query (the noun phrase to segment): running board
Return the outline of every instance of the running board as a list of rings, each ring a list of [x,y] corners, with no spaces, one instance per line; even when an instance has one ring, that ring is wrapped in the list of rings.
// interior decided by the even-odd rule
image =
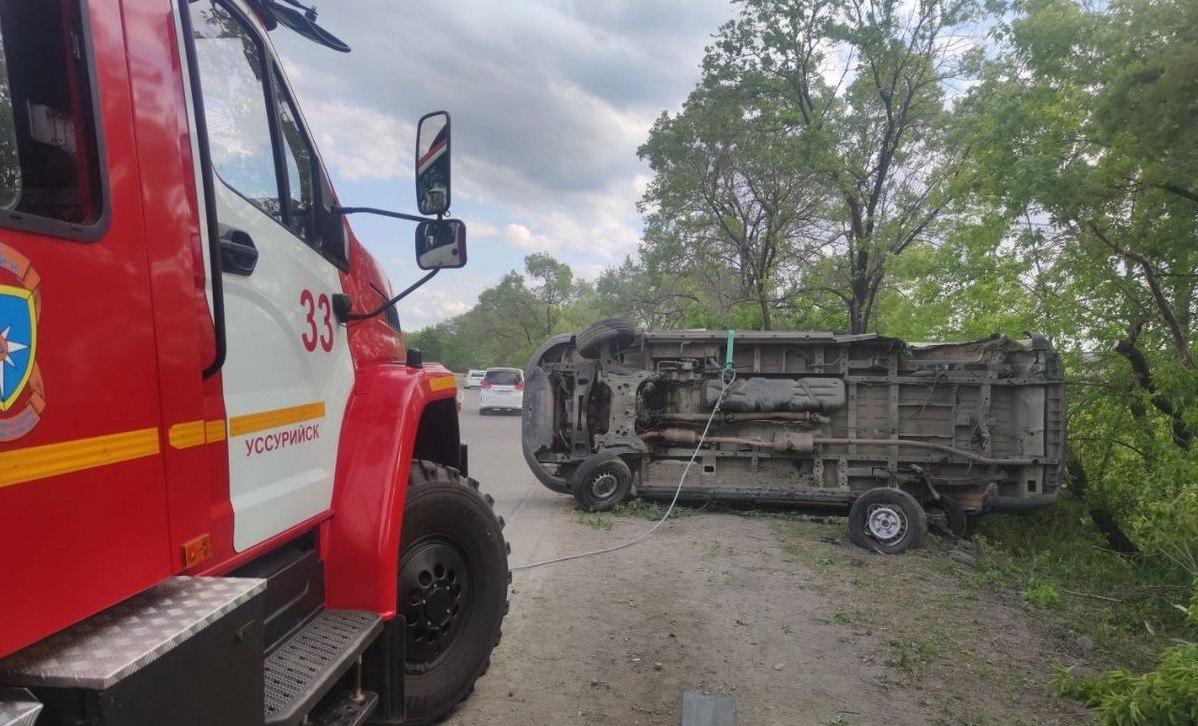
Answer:
[[[309,717],[309,725],[314,726],[359,726],[365,723],[367,719],[373,713],[378,701],[378,697],[375,693],[347,691],[330,697],[315,710]]]
[[[0,726],[34,726],[43,706],[28,690],[12,688],[0,688]]]
[[[297,726],[357,661],[382,630],[382,620],[378,614],[364,611],[331,610],[322,612],[293,634],[265,659],[265,723],[269,726]],[[340,720],[316,722],[338,724]]]

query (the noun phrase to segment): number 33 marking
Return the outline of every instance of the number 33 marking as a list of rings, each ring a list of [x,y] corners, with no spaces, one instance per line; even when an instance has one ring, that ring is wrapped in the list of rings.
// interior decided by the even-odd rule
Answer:
[[[310,290],[304,289],[300,295],[300,305],[306,308],[306,322],[309,329],[300,336],[306,351],[315,352],[318,343],[326,353],[332,350],[334,333],[331,316],[331,305],[328,296],[322,292],[317,299]],[[317,318],[318,314],[321,318],[322,331],[318,329]]]

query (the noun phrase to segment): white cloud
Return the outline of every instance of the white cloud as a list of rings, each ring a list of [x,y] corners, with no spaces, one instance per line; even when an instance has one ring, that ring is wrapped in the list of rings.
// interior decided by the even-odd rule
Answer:
[[[313,129],[322,158],[335,176],[351,180],[400,178],[412,176],[411,150],[402,140],[414,138],[415,124],[404,123],[377,110],[344,102],[321,100],[305,104],[306,119]]]
[[[637,246],[642,224],[635,206],[651,178],[635,154],[660,112],[677,110],[698,79],[703,50],[719,26],[736,12],[729,0],[507,0],[466,0],[430,5],[378,0],[341,0],[321,6],[320,23],[354,47],[350,55],[337,54],[281,30],[273,35],[335,183],[409,183],[415,120],[427,110],[445,108],[453,114],[454,214],[467,222],[471,239],[495,241],[493,247],[472,247],[469,271],[493,283],[531,251],[546,251],[573,267],[591,272],[618,261]],[[463,283],[462,271],[446,272],[404,302],[407,328],[416,320],[438,321],[473,301],[485,286]],[[412,275],[407,266],[387,264],[397,288]],[[446,283],[455,289],[451,298],[424,299],[431,288]],[[378,198],[396,198],[391,190]]]

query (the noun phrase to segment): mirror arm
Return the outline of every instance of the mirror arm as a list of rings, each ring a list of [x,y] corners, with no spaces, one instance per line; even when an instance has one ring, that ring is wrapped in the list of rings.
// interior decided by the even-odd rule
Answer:
[[[435,268],[426,275],[393,297],[375,310],[367,313],[347,313],[342,314],[338,311],[337,318],[340,323],[344,323],[354,321],[365,320],[377,316],[396,304],[405,297],[433,278],[439,272],[441,268]]]
[[[335,206],[331,209],[335,213],[343,215],[347,215],[359,213],[372,214],[392,218],[418,222],[431,221],[430,218],[390,211],[377,208],[365,207],[348,207]]]

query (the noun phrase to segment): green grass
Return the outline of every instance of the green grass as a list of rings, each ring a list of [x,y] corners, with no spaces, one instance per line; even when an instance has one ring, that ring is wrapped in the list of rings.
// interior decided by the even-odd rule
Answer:
[[[1052,507],[1025,515],[989,515],[981,520],[973,540],[979,545],[977,568],[970,578],[974,585],[1012,587],[1034,606],[1055,611],[1073,629],[1092,638],[1099,649],[1120,663],[1149,666],[1170,637],[1192,638],[1174,604],[1188,595],[1184,588],[1178,588],[1175,574],[1163,570],[1158,562],[1148,559],[1137,561],[1111,551],[1081,503],[1065,495]],[[1156,636],[1147,634],[1150,627]]]
[[[615,516],[622,517],[637,517],[654,521],[662,519],[668,509],[668,503],[660,503],[654,500],[636,498],[617,505],[614,509]],[[687,517],[695,514],[695,510],[678,503],[670,514],[671,519]]]
[[[576,509],[576,518],[578,523],[600,531],[610,531],[613,527],[613,522],[611,518],[599,513],[589,513]]]
[[[841,611],[834,611],[829,615],[828,620],[833,623],[850,625],[855,623],[855,619],[852,614]]]

